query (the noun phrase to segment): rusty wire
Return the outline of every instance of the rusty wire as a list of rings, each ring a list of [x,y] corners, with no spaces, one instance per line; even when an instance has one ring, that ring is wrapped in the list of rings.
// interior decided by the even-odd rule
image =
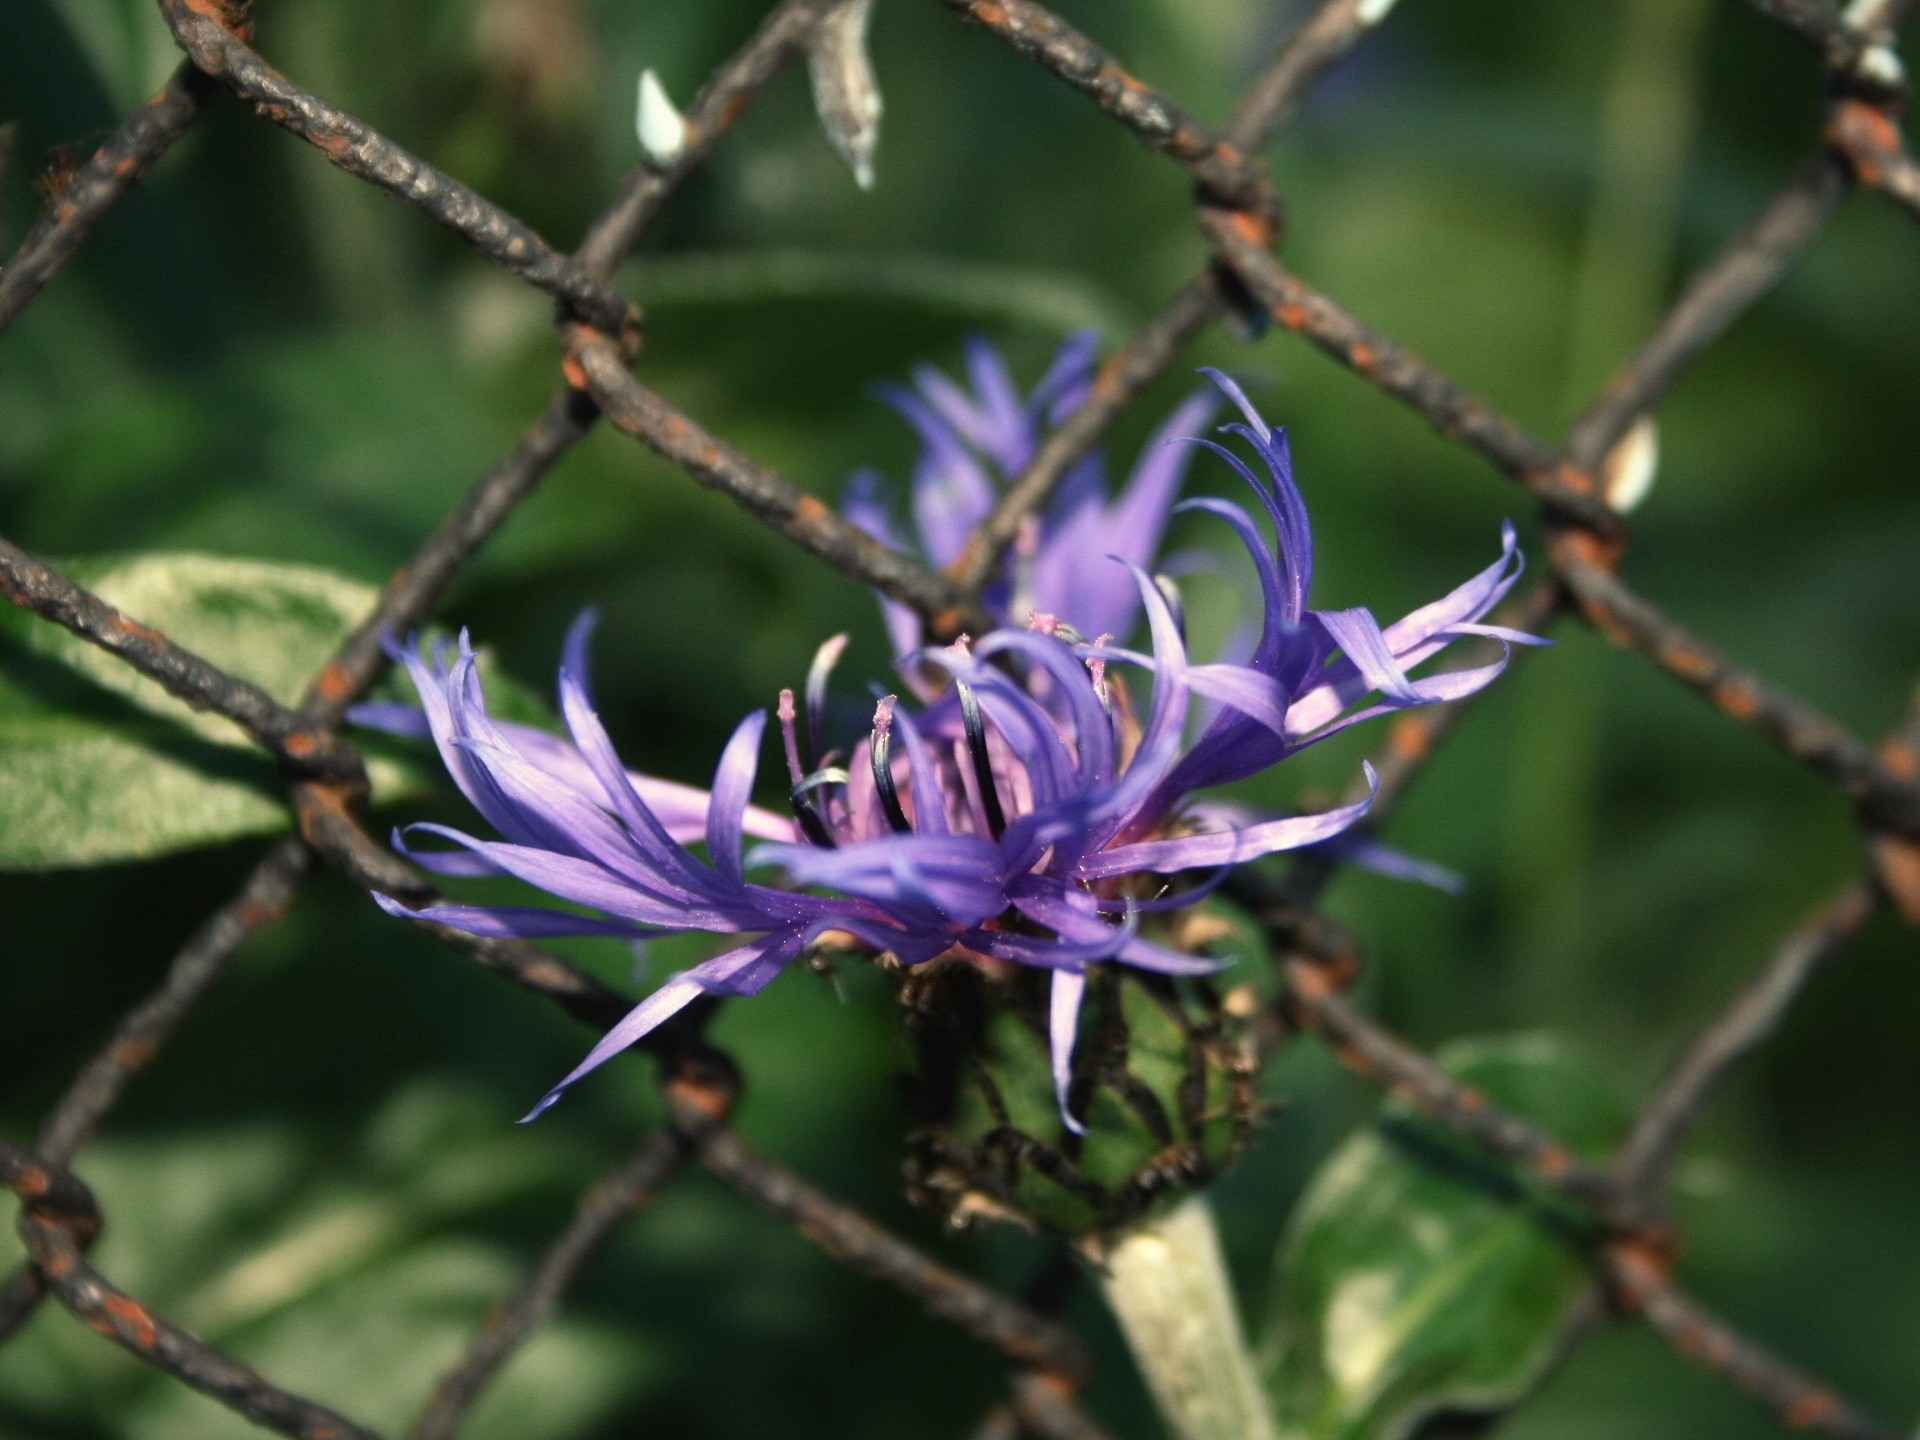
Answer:
[[[644,317],[607,279],[647,225],[774,73],[799,54],[835,0],[782,0],[688,108],[686,148],[670,163],[636,166],[573,255],[335,106],[291,83],[250,47],[246,6],[229,0],[158,0],[187,60],[166,87],[114,132],[50,203],[0,272],[0,331],[9,325],[99,220],[196,120],[220,85],[347,171],[413,205],[558,302],[565,385],[386,588],[373,615],[345,641],[292,710],[130,618],[1,539],[0,594],[110,651],[187,702],[231,718],[282,765],[299,834],[272,847],[237,893],[184,944],[157,990],[128,1014],[51,1112],[32,1151],[0,1138],[0,1185],[15,1192],[31,1263],[0,1287],[0,1342],[50,1293],[82,1320],[142,1358],[272,1430],[317,1440],[369,1434],[321,1405],[289,1393],[151,1311],[86,1262],[102,1217],[68,1162],[248,937],[278,920],[319,863],[418,907],[435,898],[425,878],[372,839],[360,823],[365,768],[337,725],[385,667],[378,636],[424,620],[462,567],[601,415],[841,573],[911,605],[942,636],[979,625],[978,589],[1057,483],[1205,325],[1248,309],[1304,338],[1523,485],[1539,501],[1554,575],[1510,607],[1504,621],[1538,631],[1576,613],[1829,781],[1854,804],[1872,864],[1801,926],[1699,1032],[1609,1164],[1585,1161],[1533,1124],[1503,1112],[1367,1017],[1344,993],[1362,963],[1354,940],[1313,907],[1330,868],[1303,864],[1284,883],[1235,876],[1236,893],[1266,924],[1283,970],[1282,1032],[1319,1031],[1344,1063],[1588,1209],[1600,1229],[1593,1269],[1606,1301],[1798,1426],[1859,1440],[1891,1440],[1895,1433],[1733,1328],[1675,1285],[1660,1189],[1682,1135],[1727,1073],[1776,1030],[1809,976],[1884,904],[1920,921],[1920,706],[1877,748],[1703,642],[1620,579],[1626,535],[1597,478],[1612,447],[1812,242],[1849,186],[1878,191],[1920,219],[1920,166],[1898,130],[1903,92],[1881,57],[1908,0],[1839,8],[1830,0],[1750,0],[1821,56],[1828,96],[1817,152],[1758,215],[1697,272],[1636,355],[1555,445],[1536,437],[1287,270],[1273,252],[1284,212],[1258,153],[1325,69],[1361,41],[1385,8],[1365,0],[1324,0],[1280,46],[1217,134],[1034,0],[943,0],[1191,172],[1211,263],[1105,361],[1086,400],[1047,441],[946,575],[875,544],[797,486],[712,435],[632,374]],[[935,1261],[744,1145],[727,1125],[739,1083],[733,1063],[703,1039],[706,1003],[650,1038],[668,1101],[668,1123],[595,1187],[519,1291],[491,1315],[409,1432],[420,1440],[453,1435],[488,1379],[549,1311],[599,1244],[693,1160],[847,1265],[892,1284],[1002,1352],[1014,1366],[1008,1395],[976,1433],[1098,1440],[1099,1431],[1074,1402],[1085,1372],[1077,1340],[1038,1308],[994,1291]],[[529,943],[482,939],[428,926],[478,962],[604,1030],[630,1002],[581,970]],[[1381,813],[1409,787],[1465,702],[1402,715],[1380,751]],[[1567,1337],[1575,1344],[1597,1309],[1583,1306]]]

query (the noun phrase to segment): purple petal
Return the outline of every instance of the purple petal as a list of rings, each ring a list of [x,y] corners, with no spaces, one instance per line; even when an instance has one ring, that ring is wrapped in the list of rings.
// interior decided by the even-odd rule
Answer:
[[[357,704],[347,710],[346,717],[349,722],[367,728],[409,738],[430,739],[433,734],[425,713],[420,707],[397,702],[376,701]]]
[[[1127,942],[1119,951],[1116,958],[1130,965],[1159,973],[1177,975],[1204,975],[1216,973],[1232,962],[1211,957],[1191,955],[1165,949],[1136,938]]]
[[[1091,385],[1100,342],[1099,332],[1090,329],[1076,332],[1062,343],[1050,368],[1037,385],[1029,398],[1028,408],[1036,423],[1046,422],[1056,425],[1081,404]]]
[[[1084,972],[1057,968],[1052,972],[1049,1011],[1049,1041],[1052,1073],[1060,1115],[1067,1128],[1077,1134],[1085,1134],[1085,1127],[1068,1111],[1068,1092],[1071,1081],[1071,1061],[1077,1034],[1079,1015],[1086,985]]]
[[[1313,617],[1366,682],[1369,689],[1405,704],[1417,704],[1417,697],[1377,622],[1364,607],[1338,611],[1316,611]]]
[[[763,845],[752,856],[754,866],[779,865],[798,884],[825,886],[872,902],[910,922],[938,918],[949,924],[974,925],[1001,913],[1007,904],[1001,880],[1000,848],[978,835],[887,835],[828,850],[807,846]]]
[[[370,892],[382,909],[397,918],[437,924],[469,934],[490,938],[539,939],[590,935],[630,938],[652,932],[636,925],[532,907],[486,907],[446,904],[411,910],[379,892]]]
[[[716,770],[707,827],[707,839],[710,862],[724,879],[736,885],[743,884],[742,847],[744,813],[757,771],[759,751],[768,713],[763,709],[751,713],[740,722],[723,753]]]
[[[448,827],[423,823],[408,828],[441,837],[475,851],[502,871],[568,901],[591,907],[634,922],[671,930],[700,929],[731,931],[760,928],[750,907],[721,907],[672,887],[663,879],[648,887],[586,859],[534,847],[480,840]]]
[[[1398,880],[1426,885],[1453,895],[1464,893],[1466,881],[1462,875],[1436,863],[1401,851],[1355,829],[1322,843],[1317,849],[1344,863]]]
[[[1016,473],[1028,463],[1034,448],[1033,426],[1005,364],[994,345],[978,335],[965,342],[966,365],[986,424],[987,443],[982,447],[1004,474]]]
[[[1371,792],[1366,799],[1319,814],[1270,821],[1233,831],[1116,846],[1081,859],[1076,874],[1085,879],[1143,872],[1169,873],[1192,868],[1237,864],[1266,854],[1327,840],[1366,815],[1378,782],[1370,764],[1365,766]]]
[[[532,1121],[551,1107],[569,1086],[646,1035],[703,992],[733,995],[753,994],[770,982],[805,944],[805,932],[783,931],[761,938],[673,976],[616,1024],[575,1068],[548,1092],[521,1122]]]
[[[1176,495],[1192,456],[1189,442],[1212,414],[1215,399],[1202,392],[1182,403],[1152,436],[1124,490],[1113,504],[1087,506],[1068,523],[1044,535],[1034,571],[1033,604],[1036,611],[1061,616],[1088,635],[1111,634],[1124,638],[1133,630],[1138,612],[1137,594],[1125,573],[1087,562],[1088,554],[1112,554],[1127,563],[1149,567],[1158,553]]]
[[[1300,737],[1294,742],[1295,749],[1317,742],[1365,720],[1410,707],[1409,702],[1385,701],[1310,729],[1322,715],[1337,715],[1348,701],[1335,686],[1324,685],[1307,692],[1289,709],[1288,727]],[[1511,657],[1504,649],[1499,659],[1487,665],[1422,677],[1410,683],[1415,696],[1410,705],[1442,703],[1467,697],[1488,685],[1503,672]]]

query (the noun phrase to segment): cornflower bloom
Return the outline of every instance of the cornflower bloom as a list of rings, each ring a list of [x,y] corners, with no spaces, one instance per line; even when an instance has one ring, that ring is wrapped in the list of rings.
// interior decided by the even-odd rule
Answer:
[[[946,569],[964,553],[971,535],[1033,459],[1046,435],[1082,404],[1093,383],[1099,336],[1085,331],[1064,342],[1046,374],[1023,400],[998,350],[982,337],[968,340],[965,355],[970,391],[930,364],[915,369],[912,387],[890,382],[876,392],[911,424],[922,443],[911,485],[910,534],[894,518],[884,480],[873,470],[858,471],[850,480],[843,501],[844,516],[883,544]],[[999,571],[982,590],[980,607],[1001,624],[1024,626],[1035,614],[1055,617],[1083,635],[1129,637],[1139,621],[1139,597],[1125,568],[1098,562],[1105,556],[1152,570],[1192,451],[1183,441],[1199,435],[1216,408],[1216,398],[1203,390],[1177,406],[1147,444],[1121,492],[1111,496],[1102,454],[1095,450],[1065,473],[1042,515],[1030,518]],[[897,657],[919,649],[924,635],[919,615],[896,601],[879,596],[882,613]]]
[[[846,517],[882,543],[945,568],[962,555],[973,531],[1035,456],[1045,436],[1083,402],[1093,382],[1099,336],[1089,330],[1068,338],[1033,391],[1023,400],[1003,359],[989,341],[974,336],[964,346],[968,388],[930,364],[915,368],[912,386],[884,383],[875,392],[908,420],[921,440],[908,508],[911,539],[895,518],[886,483],[875,470],[862,470],[851,478],[842,505]],[[1164,593],[1178,594],[1167,577],[1210,566],[1206,552],[1179,553],[1156,562],[1193,447],[1218,400],[1204,389],[1178,406],[1156,432],[1119,495],[1110,499],[1103,456],[1093,451],[1063,477],[1044,513],[1028,520],[998,575],[982,590],[980,607],[1002,625],[1028,626],[1038,618],[1057,622],[1064,637],[1128,638],[1140,620],[1139,594],[1124,567],[1098,563],[1105,556],[1154,571]],[[1455,873],[1353,830],[1323,843],[1328,854],[1345,863],[1457,893],[1464,883]],[[910,607],[875,593],[896,655],[903,658],[921,648],[922,620]],[[1207,815],[1222,825],[1245,825],[1266,817],[1251,808],[1214,801]],[[909,667],[902,678],[917,693],[925,689],[920,671]],[[1244,630],[1228,648],[1251,646],[1252,634]]]
[[[804,736],[793,692],[782,692],[778,713],[795,823],[749,807],[767,713],[748,715],[723,751],[710,794],[625,771],[590,701],[585,670],[590,615],[572,627],[559,673],[559,704],[573,743],[491,719],[465,636],[455,656],[400,652],[424,708],[362,707],[356,719],[433,737],[456,783],[503,838],[489,841],[432,823],[395,833],[395,846],[441,875],[510,874],[601,914],[443,904],[414,912],[376,895],[387,910],[483,935],[644,934],[698,930],[753,938],[669,979],[609,1032],[535,1110],[700,994],[751,995],[827,932],[841,932],[910,966],[948,953],[1051,972],[1049,1036],[1055,1085],[1065,1122],[1071,1059],[1088,967],[1107,960],[1171,975],[1205,973],[1215,962],[1161,947],[1140,934],[1139,915],[1193,903],[1211,884],[1174,889],[1164,877],[1225,867],[1335,837],[1365,815],[1371,798],[1320,813],[1210,829],[1191,792],[1251,775],[1351,724],[1388,711],[1459,698],[1489,684],[1507,663],[1507,642],[1534,643],[1536,637],[1479,623],[1517,579],[1521,562],[1510,525],[1497,561],[1448,595],[1383,629],[1367,610],[1308,610],[1313,542],[1283,435],[1268,428],[1231,380],[1206,371],[1245,419],[1223,428],[1251,448],[1260,472],[1218,442],[1202,440],[1245,478],[1276,531],[1271,547],[1248,512],[1225,499],[1187,503],[1226,522],[1247,548],[1259,577],[1264,630],[1245,663],[1193,664],[1168,599],[1139,564],[1119,565],[1148,621],[1149,652],[1078,640],[1047,618],[909,655],[903,669],[945,676],[916,714],[888,695],[842,766],[821,749],[826,686],[843,639],[824,645],[806,684]],[[1486,665],[1412,679],[1406,671],[1467,634],[1500,641],[1501,657]],[[1142,716],[1114,664],[1151,675],[1151,702]],[[1198,700],[1216,708],[1194,742],[1183,738]],[[411,834],[442,837],[454,850],[416,851]],[[749,881],[748,870],[778,873],[781,885]],[[767,841],[745,856],[745,834]],[[703,838],[704,861],[686,847]]]

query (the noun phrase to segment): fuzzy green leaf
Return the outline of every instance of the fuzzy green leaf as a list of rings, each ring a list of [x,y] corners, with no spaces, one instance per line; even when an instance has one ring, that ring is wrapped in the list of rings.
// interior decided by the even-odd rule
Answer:
[[[285,831],[290,820],[274,765],[232,722],[191,708],[118,659],[40,617],[0,606],[0,869],[33,870],[141,859],[236,837]],[[375,588],[308,567],[175,552],[61,562],[63,571],[126,613],[229,672],[257,684],[284,704],[296,703],[308,679],[378,600]],[[422,793],[432,781],[430,756],[374,737],[366,748],[376,804]],[[488,688],[517,719],[546,713],[538,702],[493,674]]]

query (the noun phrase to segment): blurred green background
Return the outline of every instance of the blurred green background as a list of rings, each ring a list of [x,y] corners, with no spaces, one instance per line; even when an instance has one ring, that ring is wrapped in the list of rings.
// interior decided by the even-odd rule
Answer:
[[[374,583],[403,559],[555,387],[548,302],[224,97],[0,342],[0,533],[53,557],[167,548],[313,563]],[[383,1428],[402,1425],[473,1324],[657,1114],[644,1059],[615,1064],[532,1130],[510,1123],[586,1046],[581,1030],[325,878],[246,951],[79,1162],[111,1219],[96,1256],[108,1274],[282,1381]],[[1529,425],[1556,434],[1694,264],[1746,220],[1801,159],[1820,120],[1815,59],[1736,0],[1406,2],[1273,147],[1293,267]],[[905,480],[910,437],[866,388],[983,330],[1029,382],[1067,330],[1137,324],[1202,261],[1185,178],[1078,97],[928,0],[883,0],[873,34],[886,105],[876,190],[860,193],[819,134],[800,72],[783,76],[667,210],[621,278],[652,310],[642,376],[723,436],[829,499],[862,462]],[[1634,1094],[1799,915],[1859,865],[1846,807],[1829,789],[1632,658],[1571,626],[1480,704],[1387,833],[1469,877],[1462,899],[1350,874],[1330,903],[1372,946],[1364,1001],[1418,1043],[1523,1028],[1566,1034]],[[1663,462],[1626,565],[1632,581],[1702,633],[1871,737],[1895,721],[1920,661],[1920,234],[1887,204],[1857,195],[1803,262],[1679,386],[1661,410]],[[1003,1386],[997,1359],[697,1177],[630,1222],[479,1412],[474,1436],[960,1437]],[[1678,1172],[1685,1280],[1742,1324],[1890,1419],[1920,1406],[1920,978],[1912,933],[1881,919],[1831,969],[1704,1123]],[[737,716],[797,679],[825,634],[851,629],[850,684],[880,673],[885,651],[870,599],[619,436],[602,432],[568,458],[469,571],[443,608],[544,691],[567,619],[599,605],[598,692],[631,763],[701,784]],[[757,23],[760,1],[266,0],[257,44],[291,74],[570,245],[634,159],[633,83],[649,65],[681,100]],[[1267,414],[1288,424],[1321,543],[1317,602],[1401,614],[1489,561],[1505,514],[1535,543],[1528,504],[1490,469],[1286,334],[1244,345],[1216,331],[1120,427],[1118,468],[1205,361],[1257,378]],[[252,841],[136,866],[0,877],[0,1127],[26,1138],[70,1074],[261,851]],[[1039,1268],[1044,1247],[1016,1233],[946,1239],[898,1198],[900,1027],[884,985],[848,969],[835,986],[801,968],[718,1022],[747,1075],[745,1135],[827,1188],[1009,1287]],[[25,230],[55,146],[89,147],[162,79],[176,57],[145,0],[10,0],[0,50],[6,243]],[[0,1435],[16,1440],[235,1435],[244,1424],[47,1309],[0,1357]],[[1510,1436],[1769,1436],[1777,1422],[1628,1327],[1594,1340],[1501,1430]],[[1231,1255],[1255,1314],[1291,1197],[1375,1097],[1304,1043],[1268,1079],[1276,1109],[1220,1198]],[[1210,121],[1302,7],[1257,0],[1082,0],[1060,10]],[[1157,1431],[1111,1326],[1083,1286],[1069,1308],[1099,1353],[1091,1408],[1122,1437]],[[1343,785],[1378,729],[1320,749],[1249,789],[1271,805]],[[632,962],[618,945],[570,952],[622,983]],[[1225,629],[1225,586],[1195,597],[1201,632]]]

